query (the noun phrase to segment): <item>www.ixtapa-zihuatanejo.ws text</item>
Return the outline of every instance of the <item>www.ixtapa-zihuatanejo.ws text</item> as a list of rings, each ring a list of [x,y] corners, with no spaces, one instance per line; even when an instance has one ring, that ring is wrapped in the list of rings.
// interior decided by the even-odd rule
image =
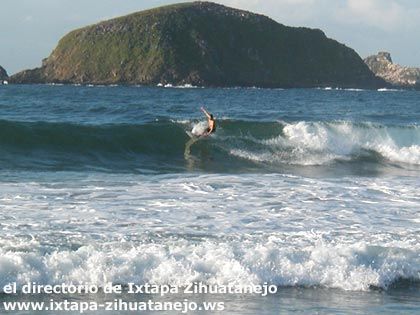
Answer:
[[[92,311],[176,311],[184,314],[193,311],[224,311],[225,307],[224,302],[203,302],[199,303],[185,299],[182,301],[155,301],[151,300],[143,301],[125,301],[121,299],[116,299],[100,303],[96,301],[91,301],[57,300],[51,299],[47,302],[29,301],[13,301],[3,302],[3,309],[6,311],[34,311],[77,312],[81,314]]]

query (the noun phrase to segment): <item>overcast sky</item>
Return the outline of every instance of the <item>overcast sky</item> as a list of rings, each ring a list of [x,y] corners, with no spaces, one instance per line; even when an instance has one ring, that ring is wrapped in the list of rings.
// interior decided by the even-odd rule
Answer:
[[[219,3],[267,15],[281,23],[293,26],[304,26],[322,29],[327,35],[353,48],[363,57],[384,50],[392,54],[394,62],[409,66],[420,66],[420,0],[218,0]],[[106,19],[161,5],[184,1],[162,0],[0,0],[0,64],[11,74],[24,69],[40,66],[42,59],[48,56],[61,37],[71,30]]]

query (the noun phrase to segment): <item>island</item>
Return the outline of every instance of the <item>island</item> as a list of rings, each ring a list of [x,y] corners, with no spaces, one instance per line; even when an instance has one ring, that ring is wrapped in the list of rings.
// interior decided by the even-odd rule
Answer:
[[[373,73],[382,78],[386,81],[391,84],[395,87],[404,88],[409,88],[420,89],[420,68],[408,67],[403,66],[393,63],[391,55],[389,52],[379,52],[378,54],[370,56],[365,58],[365,62],[369,67]]]
[[[291,27],[280,24],[266,16],[232,8],[210,2],[190,2],[160,7],[105,21],[73,31],[63,37],[49,57],[43,60],[41,67],[17,73],[9,79],[14,83],[58,83],[93,84],[188,85],[218,87],[278,87],[283,88],[306,87],[327,87],[376,88],[386,85],[384,81],[373,74],[360,56],[352,49],[326,36],[321,30],[302,27]]]

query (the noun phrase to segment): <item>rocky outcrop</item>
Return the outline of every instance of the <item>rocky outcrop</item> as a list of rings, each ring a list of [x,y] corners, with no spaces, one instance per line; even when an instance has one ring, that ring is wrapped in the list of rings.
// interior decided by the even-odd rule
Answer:
[[[47,83],[136,84],[155,85],[160,83],[177,85],[224,86],[297,87],[315,87],[322,86],[374,88],[383,86],[384,82],[373,74],[355,51],[332,39],[327,38],[322,31],[315,29],[288,27],[278,23],[265,16],[231,8],[210,2],[194,2],[161,7],[106,21],[71,32],[60,40],[57,47],[48,58],[44,60],[41,68],[26,70],[11,77],[14,83]]]
[[[373,73],[382,78],[389,83],[395,86],[405,88],[409,87],[420,88],[420,68],[406,67],[398,65],[393,63],[390,53],[386,52],[380,52],[376,55],[373,55],[368,57],[364,60]]]
[[[7,81],[9,77],[8,76],[8,75],[6,71],[3,67],[0,66],[0,84],[4,82],[2,81]]]
[[[43,68],[34,68],[36,69],[31,69],[22,71],[16,74],[11,76],[10,79],[11,83],[23,84],[26,83],[34,84],[45,83],[51,83],[57,81],[48,78],[45,76]]]

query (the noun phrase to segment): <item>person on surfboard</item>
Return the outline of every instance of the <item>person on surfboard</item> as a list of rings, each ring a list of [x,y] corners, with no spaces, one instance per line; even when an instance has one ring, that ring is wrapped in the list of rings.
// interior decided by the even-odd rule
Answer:
[[[208,127],[206,131],[203,135],[204,136],[208,136],[216,131],[216,122],[214,117],[213,114],[210,113],[206,111],[207,110],[203,107],[201,107],[201,109],[206,116],[208,121]]]

